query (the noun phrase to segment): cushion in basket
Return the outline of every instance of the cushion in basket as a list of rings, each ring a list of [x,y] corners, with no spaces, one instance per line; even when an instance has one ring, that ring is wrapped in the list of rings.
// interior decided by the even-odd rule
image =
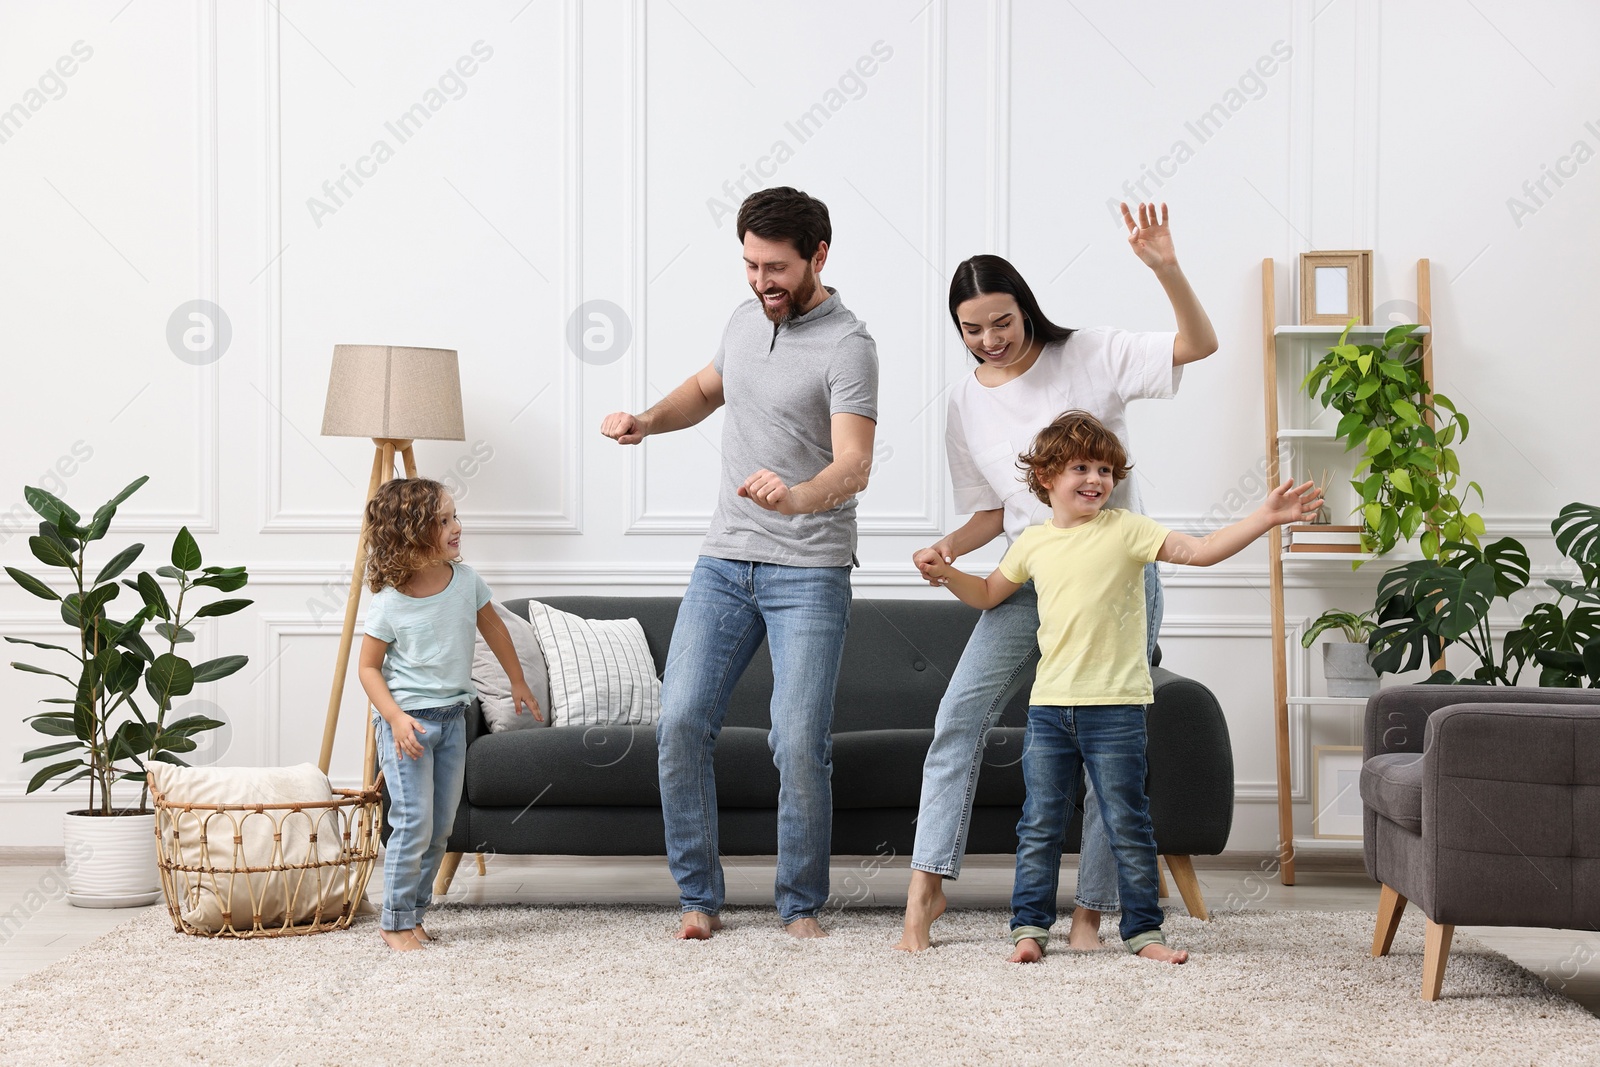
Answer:
[[[264,926],[281,925],[287,915],[295,923],[311,922],[320,902],[324,919],[338,916],[345,900],[350,868],[336,865],[281,873],[233,874],[232,870],[339,860],[342,848],[338,808],[310,808],[304,811],[173,811],[178,841],[173,845],[169,823],[166,844],[168,856],[185,867],[205,867],[214,874],[180,873],[176,883],[186,889],[180,908],[185,921],[203,930],[249,929],[256,913]],[[151,782],[169,808],[186,804],[241,805],[328,801],[336,799],[326,776],[312,763],[283,768],[182,767],[153,761],[149,768]],[[275,843],[275,822],[281,826],[281,841]]]
[[[635,619],[591,620],[552,608],[535,600],[528,603],[529,617],[537,633],[549,676],[551,725],[655,724],[660,712],[660,685],[642,625]]]
[[[531,714],[519,711],[512,700],[509,677],[481,634],[477,634],[472,674],[474,686],[478,694],[485,719],[492,733],[548,725],[550,720],[548,680],[545,661],[535,629],[526,619],[496,602],[492,602],[496,613],[507,628],[528,685],[544,716],[543,721]]]

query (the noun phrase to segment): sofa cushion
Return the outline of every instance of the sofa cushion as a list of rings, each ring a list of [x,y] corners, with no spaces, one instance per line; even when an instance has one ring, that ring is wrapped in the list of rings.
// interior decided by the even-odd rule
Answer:
[[[1383,817],[1414,833],[1421,833],[1423,754],[1398,752],[1377,755],[1366,760],[1361,771],[1359,787],[1363,802]]]
[[[550,699],[549,717],[552,725],[652,724],[659,718],[661,685],[644,630],[638,619],[591,620],[531,600],[527,606],[547,668]]]
[[[538,703],[541,719],[514,706],[509,677],[488,645],[481,632],[476,635],[472,677],[481,705],[481,712],[489,729],[494,732],[548,726],[551,718],[548,677],[544,657],[534,628],[526,618],[511,611],[498,602],[493,602],[494,609],[509,633],[527,685]]]

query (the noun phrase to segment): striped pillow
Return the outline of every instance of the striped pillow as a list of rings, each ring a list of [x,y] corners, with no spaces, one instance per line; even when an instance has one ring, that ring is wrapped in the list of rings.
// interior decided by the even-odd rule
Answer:
[[[548,668],[550,704],[549,713],[551,726],[586,726],[612,724],[654,724],[660,715],[660,684],[642,626],[636,619],[592,620],[552,608],[537,601],[530,601],[527,608]]]

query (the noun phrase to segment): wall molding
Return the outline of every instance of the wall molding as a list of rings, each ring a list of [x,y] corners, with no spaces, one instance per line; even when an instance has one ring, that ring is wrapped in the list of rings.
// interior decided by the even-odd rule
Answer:
[[[353,496],[347,509],[290,511],[283,506],[285,471],[282,426],[284,353],[283,332],[283,248],[281,15],[277,3],[263,2],[263,93],[265,104],[265,221],[266,253],[274,256],[264,275],[262,352],[267,406],[262,425],[262,445],[266,468],[260,487],[261,534],[358,534],[362,502]],[[562,0],[562,131],[564,159],[561,200],[562,266],[558,287],[560,308],[551,342],[557,352],[566,352],[566,318],[583,300],[582,50],[583,46],[582,0]],[[477,532],[488,534],[582,533],[582,373],[578,359],[559,359],[563,412],[573,432],[566,437],[563,458],[552,466],[560,471],[562,505],[557,511],[461,510],[461,518]],[[368,468],[348,472],[353,482]]]

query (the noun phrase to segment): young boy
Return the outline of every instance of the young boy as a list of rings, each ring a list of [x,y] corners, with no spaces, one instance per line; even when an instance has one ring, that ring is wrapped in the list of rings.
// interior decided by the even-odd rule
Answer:
[[[1167,948],[1161,927],[1156,849],[1144,786],[1146,774],[1145,706],[1154,698],[1146,653],[1143,566],[1152,560],[1205,567],[1233,556],[1274,525],[1307,520],[1322,503],[1311,482],[1292,488],[1292,479],[1272,490],[1260,508],[1248,518],[1201,538],[1170,531],[1143,515],[1103,506],[1115,485],[1131,468],[1118,438],[1085,411],[1068,411],[1039,433],[1020,461],[1029,489],[1052,508],[1051,521],[1024,530],[987,580],[939,563],[929,572],[967,604],[984,610],[999,605],[1031,579],[1038,593],[1040,662],[1031,696],[1022,763],[1027,794],[1021,821],[1012,907],[1013,963],[1041,960],[1055,918],[1062,841],[1081,766],[1093,781],[1117,862],[1122,938],[1129,951],[1143,957],[1181,965],[1188,952]]]

